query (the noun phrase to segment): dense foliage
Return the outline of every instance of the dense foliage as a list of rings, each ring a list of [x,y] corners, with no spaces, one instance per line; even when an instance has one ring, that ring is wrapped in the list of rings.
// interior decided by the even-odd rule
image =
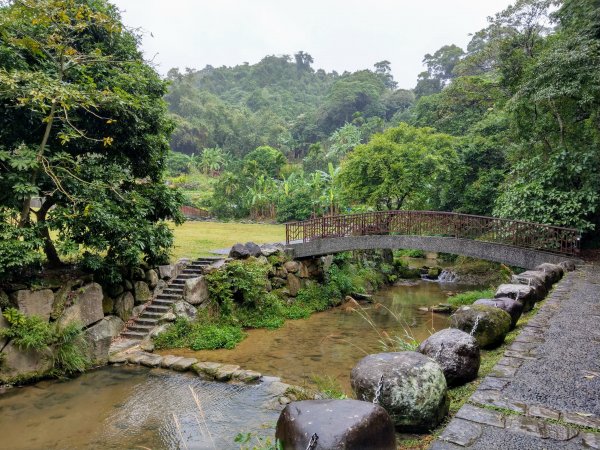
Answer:
[[[63,254],[83,252],[84,265],[112,279],[118,277],[117,266],[137,263],[141,257],[154,262],[166,259],[172,240],[171,232],[164,223],[165,219],[180,220],[178,209],[181,196],[163,184],[163,171],[168,150],[168,137],[172,127],[162,98],[166,92],[166,84],[144,60],[138,50],[139,38],[121,24],[118,11],[105,0],[24,0],[5,2],[0,8],[0,213],[2,217],[2,247],[0,276],[38,260],[38,249],[43,249],[49,264],[59,265]],[[31,198],[39,199],[38,207],[31,208]]]
[[[489,26],[476,32],[465,50],[450,43],[423,58],[426,70],[419,75],[414,90],[398,89],[392,77],[388,60],[374,64],[374,69],[341,74],[312,70],[310,55],[302,52],[294,58],[269,56],[256,64],[170,73],[173,85],[167,98],[180,128],[172,142],[173,150],[199,154],[216,145],[226,150],[225,172],[216,184],[212,202],[204,202],[217,216],[267,218],[283,221],[303,219],[309,216],[373,208],[426,208],[505,217],[580,228],[585,231],[595,231],[600,220],[600,70],[599,3],[595,0],[520,0],[489,19]],[[259,163],[253,171],[240,162],[261,145],[270,145],[286,155],[291,165],[282,166],[278,174]]]

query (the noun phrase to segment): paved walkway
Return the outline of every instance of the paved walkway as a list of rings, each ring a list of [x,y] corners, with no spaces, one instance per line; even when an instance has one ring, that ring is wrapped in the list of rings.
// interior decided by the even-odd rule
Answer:
[[[430,448],[434,450],[460,449],[515,450],[600,448],[600,266],[590,264],[566,275],[543,303],[540,310],[508,348],[490,375],[483,380],[480,386]]]

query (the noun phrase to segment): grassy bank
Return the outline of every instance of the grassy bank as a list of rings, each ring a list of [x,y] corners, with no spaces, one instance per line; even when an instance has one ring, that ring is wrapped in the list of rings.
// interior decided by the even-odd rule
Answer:
[[[173,229],[175,238],[172,259],[176,260],[183,257],[192,258],[211,255],[210,250],[231,247],[234,243],[252,241],[259,244],[270,242],[281,242],[285,240],[285,225],[257,224],[244,224],[232,222],[225,223],[221,222],[203,222],[189,221]]]

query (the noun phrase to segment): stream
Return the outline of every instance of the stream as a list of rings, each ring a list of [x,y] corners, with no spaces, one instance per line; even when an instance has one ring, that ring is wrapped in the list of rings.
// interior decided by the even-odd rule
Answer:
[[[42,381],[26,387],[9,389],[0,394],[0,449],[52,449],[117,448],[160,449],[166,448],[213,449],[240,448],[233,440],[238,432],[253,432],[265,436],[274,436],[273,428],[280,411],[266,407],[272,398],[268,391],[270,379],[257,385],[237,385],[204,381],[195,376],[161,369],[121,366],[93,370],[73,379]],[[383,306],[364,304],[361,314],[343,307],[315,314],[304,320],[288,321],[282,328],[275,330],[250,330],[246,339],[235,349],[197,352],[181,349],[162,352],[190,356],[203,360],[232,363],[270,375],[281,377],[284,382],[300,385],[311,382],[313,375],[334,377],[347,394],[351,394],[349,379],[350,370],[364,354],[382,351],[379,334],[385,331],[390,335],[402,335],[407,331],[419,341],[447,326],[448,317],[418,309],[445,301],[449,293],[465,290],[457,285],[418,281],[406,285],[384,288],[374,295],[373,300]],[[192,395],[192,389],[199,400],[200,408]]]

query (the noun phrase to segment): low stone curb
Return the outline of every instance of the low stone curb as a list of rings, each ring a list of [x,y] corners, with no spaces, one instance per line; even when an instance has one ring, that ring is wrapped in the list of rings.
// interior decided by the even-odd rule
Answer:
[[[526,435],[544,440],[544,448],[552,448],[552,441],[565,442],[585,448],[600,449],[600,418],[589,414],[580,414],[552,409],[539,404],[525,403],[513,400],[503,395],[502,390],[509,385],[521,366],[528,360],[535,360],[537,347],[545,342],[544,333],[551,319],[560,307],[560,303],[570,291],[578,272],[569,272],[544,301],[541,308],[504,352],[504,355],[484,379],[465,405],[459,410],[430,448],[434,450],[469,448],[478,448],[477,443],[486,426]]]

